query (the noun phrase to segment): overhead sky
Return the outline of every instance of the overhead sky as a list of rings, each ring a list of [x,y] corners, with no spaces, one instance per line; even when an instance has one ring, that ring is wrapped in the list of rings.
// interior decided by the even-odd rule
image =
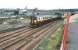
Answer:
[[[0,0],[0,8],[25,8],[23,7],[27,6],[27,8],[32,8],[45,9],[60,9],[64,8],[62,9],[74,8],[78,8],[78,1],[76,0]]]

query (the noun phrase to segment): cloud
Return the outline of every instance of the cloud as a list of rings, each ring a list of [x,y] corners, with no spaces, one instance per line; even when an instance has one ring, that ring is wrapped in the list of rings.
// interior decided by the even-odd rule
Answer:
[[[0,0],[0,8],[24,8],[26,6],[29,8],[36,8],[36,7],[40,9],[53,9],[66,8],[78,8],[78,5],[77,0]]]

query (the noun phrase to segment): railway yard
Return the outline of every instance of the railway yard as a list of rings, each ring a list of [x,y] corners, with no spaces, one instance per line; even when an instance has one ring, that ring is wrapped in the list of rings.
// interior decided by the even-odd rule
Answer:
[[[74,5],[74,7],[69,6],[71,5],[70,3],[76,3],[73,1],[54,1],[54,0],[50,2],[50,0],[46,0],[42,1],[43,0],[39,1],[41,0],[38,1],[34,0],[35,1],[31,0],[29,1],[21,0],[22,1],[18,0],[14,0],[12,1],[9,0],[5,1],[0,1],[1,2],[0,5],[1,5],[0,8],[0,50],[78,50],[78,8],[76,8],[77,4],[76,5],[74,4],[72,6]],[[26,5],[25,6],[25,7],[22,6]],[[50,4],[47,4],[48,3]],[[8,4],[10,5],[7,5]],[[66,8],[67,7],[69,8]]]
[[[17,11],[16,10],[14,11],[15,15],[14,14],[10,15],[7,14],[7,16],[5,15],[2,16],[1,14],[0,21],[0,50],[44,50],[49,50],[47,49],[46,48],[47,48],[48,48],[48,44],[47,46],[48,42],[48,38],[51,38],[52,34],[54,36],[55,33],[57,29],[61,27],[62,25],[63,27],[64,22],[65,21],[63,21],[65,17],[64,14],[65,13],[57,12],[59,11],[55,12],[47,10],[40,10],[34,9],[30,12],[31,11],[24,11],[30,13],[31,13],[28,17],[26,13],[25,15],[22,11],[23,14],[22,15],[19,13],[20,11],[21,10]],[[57,42],[58,40],[55,39],[56,37],[60,40],[59,41],[61,41],[63,40],[57,37],[59,36],[57,36],[54,38]],[[62,30],[60,34],[59,32],[58,35],[62,34],[63,31]],[[57,44],[55,42],[52,43]],[[59,48],[60,50],[60,46],[59,44]],[[44,49],[43,49],[44,47],[45,49]],[[5,11],[6,13],[6,10]]]
[[[0,50],[78,50],[78,8],[77,4],[73,1],[65,1],[59,0],[61,1],[49,0],[25,0],[27,1],[23,0],[2,0],[0,4],[1,5],[0,8]]]
[[[52,34],[62,23],[63,25],[63,21],[61,20],[56,20],[58,21],[54,21],[42,26],[38,27],[38,28],[24,27],[25,28],[18,29],[14,31],[6,32],[0,33],[0,49],[5,50],[32,50],[37,44],[38,43],[39,43],[41,39],[43,39],[44,36],[48,35],[48,33]]]

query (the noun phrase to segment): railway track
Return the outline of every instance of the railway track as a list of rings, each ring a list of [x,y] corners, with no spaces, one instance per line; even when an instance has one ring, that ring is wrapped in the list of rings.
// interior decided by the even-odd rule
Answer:
[[[0,42],[2,42],[2,43],[0,43],[0,45],[7,44],[7,42],[11,41],[12,40],[18,39],[16,38],[17,36],[15,37],[15,35],[21,34],[24,33],[23,35],[26,33],[27,33],[27,30],[23,29],[22,30],[17,30],[18,31],[10,32],[10,33],[2,33],[1,36],[0,36],[1,38],[0,38]],[[3,47],[4,49],[5,47]],[[2,36],[2,35],[4,35]],[[38,29],[38,28],[37,28]],[[21,31],[22,31],[22,32]],[[34,32],[33,32],[34,33]],[[20,36],[19,36],[20,37]],[[12,38],[11,37],[12,37]],[[14,38],[13,37],[14,37]],[[20,39],[20,38],[19,38]]]
[[[50,27],[47,28],[48,30],[47,31],[45,30],[39,33],[39,34],[37,34],[37,36],[35,35],[33,39],[30,43],[24,46],[17,50],[32,50],[38,42],[40,42],[40,41],[44,36],[47,35],[48,32],[51,32],[53,28],[54,29],[53,31],[58,28],[57,27],[58,27],[57,22],[56,25],[54,24],[54,26],[53,27],[50,26]],[[57,27],[56,27],[57,26]],[[49,29],[50,28],[50,29]]]
[[[43,31],[42,30],[38,32],[36,34],[30,35],[33,37],[29,40],[32,40],[41,34],[38,33],[41,32],[42,32],[46,30],[48,29],[46,28],[44,29],[43,30]],[[23,49],[21,48],[24,47],[26,44],[27,46],[27,43],[23,43],[25,44],[21,47],[17,48],[17,50]],[[34,37],[34,35],[35,35],[35,36]],[[19,44],[20,44],[20,43],[19,42]]]
[[[53,22],[53,24],[52,23],[47,24],[38,28],[32,29],[32,28],[27,29],[27,28],[21,29],[13,32],[3,33],[0,34],[0,48],[5,50],[27,50],[26,47],[27,46],[32,43],[30,42],[37,41],[37,40],[33,40],[36,39],[37,37],[40,37],[42,35],[42,32],[44,34],[44,32],[46,32],[50,28],[57,23],[56,22]],[[39,41],[39,40],[38,41]],[[31,48],[32,48],[32,47]]]

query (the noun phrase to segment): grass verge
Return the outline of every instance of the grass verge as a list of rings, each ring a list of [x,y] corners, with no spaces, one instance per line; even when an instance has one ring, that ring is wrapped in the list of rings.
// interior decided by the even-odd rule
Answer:
[[[47,50],[59,50],[60,49],[60,45],[62,40],[63,30],[63,26],[59,28],[58,28],[54,34],[52,34],[51,38],[48,39],[48,44],[46,48],[44,49]]]

